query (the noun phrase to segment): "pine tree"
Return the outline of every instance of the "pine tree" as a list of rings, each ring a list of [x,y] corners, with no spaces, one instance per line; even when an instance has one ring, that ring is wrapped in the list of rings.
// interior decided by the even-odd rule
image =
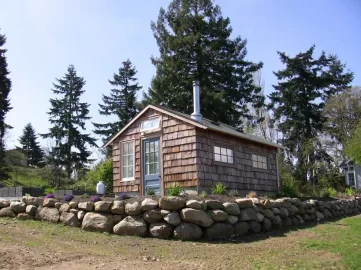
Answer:
[[[37,136],[35,131],[31,124],[32,123],[28,123],[23,130],[23,134],[22,135],[19,139],[19,141],[21,145],[21,149],[25,154],[27,158],[27,162],[28,166],[39,166],[43,165],[44,161],[44,154],[37,141]]]
[[[313,46],[305,52],[299,53],[293,58],[288,56],[284,53],[278,52],[281,62],[286,65],[285,69],[279,71],[274,73],[278,80],[278,84],[273,86],[275,91],[269,95],[271,102],[268,107],[273,109],[274,118],[279,122],[278,127],[283,134],[283,138],[281,142],[289,151],[290,155],[297,160],[297,166],[296,170],[299,177],[304,181],[310,176],[313,179],[314,172],[318,161],[326,160],[330,158],[322,147],[318,137],[319,133],[323,131],[325,119],[322,114],[325,103],[331,96],[341,92],[347,88],[353,79],[353,73],[349,72],[344,72],[345,67],[334,54],[326,56],[324,51],[318,59],[313,57],[315,46]]]
[[[49,129],[49,133],[41,135],[45,138],[53,138],[55,141],[55,145],[52,149],[50,155],[56,159],[51,162],[64,168],[69,179],[74,171],[82,169],[90,160],[91,152],[86,148],[89,146],[96,146],[95,139],[88,134],[81,133],[82,130],[85,130],[85,121],[90,119],[89,114],[89,104],[80,102],[80,97],[85,91],[83,88],[86,82],[83,77],[78,77],[74,66],[70,64],[68,71],[62,79],[56,79],[58,84],[53,83],[54,89],[52,89],[53,93],[60,96],[60,98],[50,99],[51,106],[49,114],[50,116],[49,121],[53,126]]]
[[[219,6],[213,4],[213,0],[173,0],[166,11],[162,8],[159,14],[157,22],[151,24],[154,36],[158,45],[160,54],[159,58],[152,57],[152,62],[156,68],[156,75],[153,79],[148,94],[144,94],[143,104],[153,103],[189,114],[193,112],[192,93],[192,80],[200,80],[201,98],[201,112],[204,117],[216,121],[220,121],[240,128],[244,126],[243,119],[252,119],[247,104],[251,104],[256,108],[262,106],[264,99],[260,94],[261,89],[254,85],[252,74],[262,67],[263,63],[253,63],[245,59],[247,52],[246,47],[247,41],[239,37],[231,38],[232,31],[229,18],[223,17]]]
[[[106,140],[120,130],[137,114],[136,101],[136,94],[142,87],[138,85],[137,78],[135,77],[137,72],[135,67],[133,67],[131,62],[129,59],[122,63],[122,67],[119,69],[118,74],[113,74],[113,80],[109,80],[109,83],[114,87],[111,91],[109,96],[105,95],[102,96],[103,104],[99,104],[99,111],[100,115],[113,116],[117,117],[115,121],[103,124],[97,123],[92,123],[95,127],[94,133],[102,136],[104,140]]]
[[[5,147],[4,138],[6,129],[10,127],[5,123],[5,118],[7,113],[11,110],[10,103],[9,94],[11,90],[11,81],[8,77],[9,73],[10,73],[7,68],[7,63],[6,59],[5,54],[7,50],[2,47],[6,44],[6,39],[5,35],[0,34],[0,180],[8,177],[5,166]]]

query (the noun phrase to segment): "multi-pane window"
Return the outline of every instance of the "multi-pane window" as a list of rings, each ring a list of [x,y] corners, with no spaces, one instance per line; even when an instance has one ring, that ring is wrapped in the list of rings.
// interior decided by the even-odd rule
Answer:
[[[140,127],[140,131],[146,131],[150,130],[157,129],[159,128],[160,120],[160,118],[154,118],[152,119],[146,120],[142,122]]]
[[[146,141],[144,146],[145,148],[145,175],[151,175],[158,174],[159,172],[159,140],[155,140],[157,141]]]
[[[122,178],[123,180],[127,180],[134,179],[134,142],[125,142],[127,143],[122,143]]]
[[[267,157],[258,155],[252,154],[252,165],[254,168],[267,169]]]
[[[222,147],[214,146],[214,157],[215,161],[220,162],[228,163],[233,164],[234,162],[234,158],[233,149],[226,148]]]
[[[349,186],[350,186],[354,187],[355,185],[355,176],[354,172],[349,172],[348,174]]]

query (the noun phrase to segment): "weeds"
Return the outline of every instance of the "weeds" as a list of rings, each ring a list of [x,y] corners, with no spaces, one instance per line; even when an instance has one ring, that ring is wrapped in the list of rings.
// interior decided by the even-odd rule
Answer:
[[[238,197],[239,195],[238,191],[236,190],[233,190],[229,191],[228,195],[232,197]]]
[[[181,193],[181,187],[177,185],[174,186],[169,188],[168,189],[168,195],[171,196],[179,196]]]
[[[219,182],[214,186],[213,185],[212,189],[213,194],[219,195],[223,195],[226,194],[226,190],[227,186],[224,185],[220,182]]]
[[[156,195],[155,190],[152,188],[148,188],[147,190],[147,194],[148,196],[152,196]]]
[[[201,199],[205,199],[206,198],[208,194],[204,191],[202,191],[199,195],[199,196]]]

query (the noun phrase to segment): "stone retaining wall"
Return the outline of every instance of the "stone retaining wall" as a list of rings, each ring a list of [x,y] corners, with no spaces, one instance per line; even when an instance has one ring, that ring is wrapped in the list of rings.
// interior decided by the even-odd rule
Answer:
[[[223,238],[227,239],[233,236],[240,236],[250,233],[258,233],[282,227],[298,226],[307,223],[313,223],[356,214],[361,212],[361,198],[329,201],[325,202],[313,200],[302,202],[298,199],[286,198],[274,200],[264,200],[256,198],[239,198],[231,202],[222,202],[215,200],[196,201],[183,198],[170,196],[162,197],[158,200],[147,198],[140,202],[128,202],[123,200],[91,202],[73,202],[65,203],[59,202],[55,199],[45,199],[33,197],[23,197],[21,201],[12,201],[4,200],[0,201],[0,217],[15,217],[22,220],[33,219],[65,224],[74,227],[80,227],[85,230],[126,235],[147,236],[159,238],[172,238],[184,240],[198,240],[202,238],[213,239]]]

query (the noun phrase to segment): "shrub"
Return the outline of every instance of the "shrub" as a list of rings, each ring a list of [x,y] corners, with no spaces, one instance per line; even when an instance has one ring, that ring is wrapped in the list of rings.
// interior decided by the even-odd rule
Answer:
[[[75,197],[71,194],[66,194],[64,197],[64,201],[69,202]]]
[[[55,198],[54,194],[50,194],[52,193],[48,194],[44,197],[47,198]]]
[[[237,190],[232,190],[227,194],[232,197],[236,197],[240,195],[239,194]]]
[[[323,197],[334,197],[338,194],[337,193],[336,189],[335,189],[331,187],[327,187],[329,188],[324,188],[321,190],[321,194],[319,194]]]
[[[148,196],[152,196],[156,195],[155,190],[152,188],[148,188],[147,190],[147,194]]]
[[[43,193],[48,194],[52,194],[56,191],[55,190],[54,188],[51,188],[47,187],[49,188],[45,188],[45,192]]]
[[[101,198],[98,196],[92,196],[91,199],[92,202],[96,202],[101,201]]]
[[[355,196],[356,195],[356,191],[351,187],[347,187],[345,190],[345,195],[350,196]]]
[[[226,194],[226,190],[227,186],[224,185],[220,182],[218,182],[214,187],[213,185],[212,190],[213,194],[222,195]]]
[[[247,196],[249,198],[253,198],[257,197],[257,193],[254,191],[250,191]]]
[[[181,192],[181,187],[177,185],[174,186],[169,188],[168,189],[168,195],[173,196],[179,196]]]
[[[202,191],[199,195],[200,198],[202,199],[206,198],[208,194],[207,195],[206,191]]]

